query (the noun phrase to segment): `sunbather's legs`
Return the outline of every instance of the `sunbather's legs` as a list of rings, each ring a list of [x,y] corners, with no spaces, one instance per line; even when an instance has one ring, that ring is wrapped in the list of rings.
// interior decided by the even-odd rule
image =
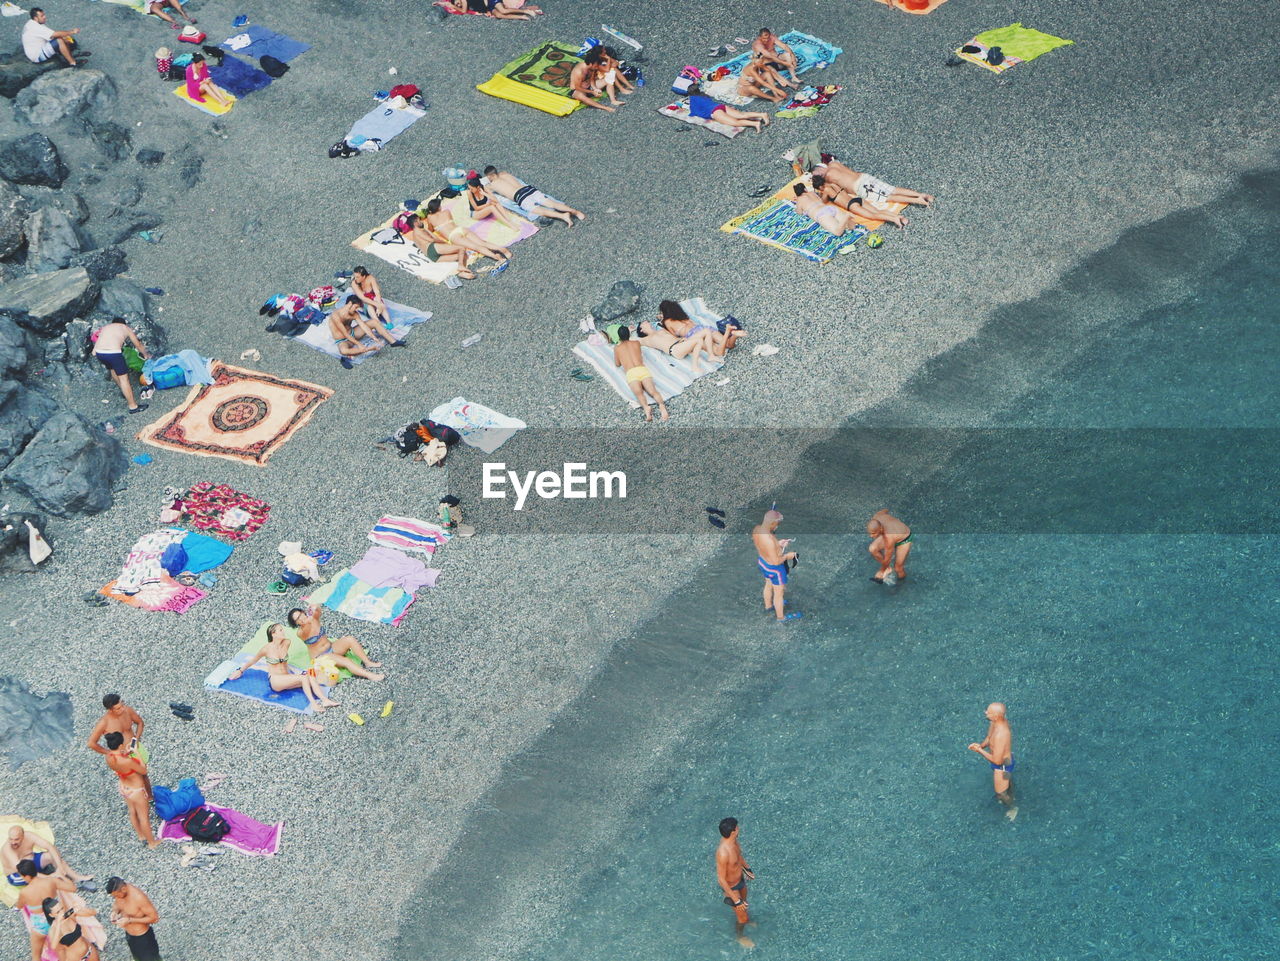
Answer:
[[[904,203],[925,206],[931,204],[934,199],[932,195],[925,194],[899,187],[895,187],[889,198],[890,202]]]
[[[669,419],[669,414],[662,397],[656,388],[651,378],[647,378],[640,383],[644,392],[653,397],[660,411],[661,420],[666,421]]]
[[[345,656],[349,653],[354,653],[365,667],[381,667],[381,662],[373,661],[360,643],[352,636],[348,635],[338,639],[332,643],[331,650],[341,656]]]
[[[759,130],[761,126],[761,121],[749,119],[744,115],[727,107],[715,109],[710,120],[732,127],[748,127]]]
[[[646,421],[652,421],[652,414],[646,396],[644,381],[631,381],[629,385],[637,401],[643,410]]]
[[[859,214],[866,219],[875,220],[890,223],[900,228],[905,227],[908,222],[901,214],[876,207],[866,203],[862,203],[857,211],[851,211]]]
[[[449,243],[494,259],[511,259],[511,252],[506,248],[489,245],[468,229],[460,227],[452,231],[449,235]]]
[[[388,344],[396,343],[398,340],[391,335],[384,324],[379,320],[375,318],[365,318],[357,322],[358,326],[369,336],[376,340],[380,338]]]
[[[368,352],[375,351],[379,349],[378,345],[353,344],[347,341],[341,341],[336,344],[340,354],[344,356],[356,356]]]
[[[544,199],[539,205],[538,209],[543,212],[548,208],[552,208],[559,213],[563,213],[578,217],[580,220],[585,219],[586,215],[584,213],[557,201],[552,200],[544,195]],[[547,216],[552,216],[552,214],[543,214]]]
[[[441,262],[455,262],[459,264],[457,275],[465,279],[474,279],[476,275],[466,267],[469,250],[460,246],[437,242],[436,247],[438,255],[437,260]]]

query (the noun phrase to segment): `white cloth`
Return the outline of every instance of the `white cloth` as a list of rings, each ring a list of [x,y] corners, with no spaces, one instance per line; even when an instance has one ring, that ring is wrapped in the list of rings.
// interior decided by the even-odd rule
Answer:
[[[854,191],[862,200],[878,205],[888,204],[888,199],[894,191],[894,186],[865,173],[859,176],[855,183]]]
[[[22,31],[21,39],[24,52],[29,60],[37,63],[49,59],[53,50],[52,40],[54,31],[45,24],[38,23],[34,20],[28,20]]]
[[[246,33],[241,33],[225,41],[224,45],[235,51],[238,51],[247,47],[253,42],[251,37]]]

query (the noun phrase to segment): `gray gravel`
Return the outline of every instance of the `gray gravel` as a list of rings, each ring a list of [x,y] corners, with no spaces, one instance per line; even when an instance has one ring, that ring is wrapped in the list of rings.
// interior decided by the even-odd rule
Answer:
[[[128,243],[134,281],[159,286],[171,342],[234,362],[245,347],[262,350],[261,367],[337,388],[310,424],[263,469],[154,450],[106,515],[53,526],[56,555],[43,575],[1,581],[7,669],[35,689],[70,692],[78,732],[88,731],[103,691],[118,690],[147,717],[156,783],[213,770],[232,774],[210,799],[287,826],[278,859],[227,857],[212,876],[178,868],[176,848],[140,851],[101,758],[77,746],[0,776],[3,805],[55,823],[63,851],[86,871],[122,874],[149,890],[164,919],[158,935],[171,958],[385,958],[404,901],[450,849],[464,820],[502,771],[585,687],[610,650],[723,542],[720,536],[488,537],[447,547],[439,590],[424,595],[401,630],[328,619],[332,630],[351,627],[391,668],[386,685],[348,684],[339,699],[371,720],[361,729],[332,714],[322,734],[281,732],[288,715],[200,691],[207,670],[287,606],[263,593],[284,538],[333,549],[342,563],[360,555],[368,525],[384,509],[429,516],[446,477],[368,452],[368,439],[461,393],[540,426],[638,427],[638,418],[600,384],[569,380],[576,322],[618,278],[641,283],[649,310],[661,297],[698,295],[745,320],[753,338],[783,348],[773,359],[733,358],[724,388],[705,381],[672,403],[672,425],[828,426],[889,397],[928,359],[973,336],[996,307],[1032,297],[1128,228],[1223,195],[1239,171],[1274,163],[1278,77],[1265,39],[1276,32],[1273,9],[1187,0],[1162,3],[1158,20],[1142,5],[1033,0],[1019,4],[957,0],[928,17],[905,17],[869,0],[744,2],[699,12],[685,3],[546,0],[552,13],[534,26],[458,18],[439,24],[424,3],[272,2],[258,20],[314,44],[285,77],[218,122],[181,105],[154,76],[152,50],[175,39],[167,28],[117,7],[47,0],[51,25],[82,25],[97,66],[116,77],[134,144],[171,155],[145,182],[175,181],[185,144],[204,155],[203,180],[165,205],[162,244]],[[322,356],[264,333],[255,308],[271,292],[306,288],[362,259],[348,244],[403,198],[425,194],[442,168],[461,160],[505,166],[591,215],[581,228],[552,227],[517,247],[514,266],[499,279],[448,291],[373,263],[389,297],[437,313],[410,347],[346,373]],[[746,194],[761,182],[785,183],[782,150],[816,136],[858,168],[941,197],[901,235],[823,267],[715,229],[755,203]],[[822,35],[847,50],[825,78],[848,88],[821,116],[719,143],[653,113],[678,68],[766,22]],[[182,617],[82,605],[77,597],[112,577],[130,543],[155,524],[161,488],[209,477],[271,501],[271,524],[231,558],[212,597]],[[476,94],[473,85],[540,38],[595,35],[605,19],[649,44],[648,85],[621,113],[552,117]],[[430,114],[377,156],[335,162],[324,152],[391,82],[387,68],[427,88]],[[1003,77],[943,64],[949,45],[1015,20],[1077,41]],[[65,391],[64,402],[100,416],[121,410],[107,382]],[[212,40],[225,36],[240,6],[210,1],[192,6]],[[762,493],[789,473],[782,454],[755,478]],[[194,724],[171,719],[164,705],[175,698],[198,706]],[[0,137],[26,132],[0,101]],[[478,331],[486,338],[464,354],[457,344]],[[374,717],[387,698],[398,704],[386,722]],[[50,134],[74,154],[74,132]],[[13,921],[14,954],[26,941]]]

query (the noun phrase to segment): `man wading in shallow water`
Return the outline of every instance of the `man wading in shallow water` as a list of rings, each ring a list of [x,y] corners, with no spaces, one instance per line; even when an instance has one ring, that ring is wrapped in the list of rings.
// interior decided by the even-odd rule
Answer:
[[[968,749],[979,754],[989,762],[993,773],[993,785],[997,799],[1006,807],[1006,816],[1010,821],[1016,818],[1018,810],[1014,803],[1013,788],[1011,776],[1015,766],[1011,745],[1011,727],[1006,715],[1005,705],[996,701],[987,707],[985,714],[990,723],[984,742],[968,744]]]
[[[733,908],[736,916],[736,932],[738,943],[747,948],[754,947],[754,943],[742,933],[749,921],[746,881],[756,879],[742,855],[738,839],[739,826],[736,818],[726,817],[718,824],[722,839],[717,849],[716,856],[717,881],[725,895],[724,902]]]
[[[784,516],[775,509],[770,509],[764,516],[761,523],[752,530],[752,538],[758,553],[758,567],[764,577],[763,599],[765,610],[774,609],[778,621],[795,619],[801,616],[799,612],[784,613],[785,601],[785,589],[788,578],[788,562],[794,562],[798,556],[795,551],[785,551],[790,539],[779,540],[774,533]]]

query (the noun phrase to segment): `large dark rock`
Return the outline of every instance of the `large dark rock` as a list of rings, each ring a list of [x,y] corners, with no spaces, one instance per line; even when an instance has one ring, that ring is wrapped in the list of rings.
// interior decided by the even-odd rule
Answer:
[[[125,159],[129,154],[132,148],[132,141],[130,131],[125,127],[117,123],[109,121],[95,123],[90,126],[90,135],[93,142],[109,160],[118,161]]]
[[[0,317],[0,377],[20,376],[32,356],[32,337],[9,317]],[[0,404],[0,412],[4,406]]]
[[[93,304],[98,293],[98,284],[91,279],[84,267],[71,267],[46,273],[26,275],[0,286],[0,311],[10,316],[21,326],[39,335],[49,336],[58,334],[72,318],[83,315]]]
[[[33,512],[13,512],[0,513],[0,573],[32,573],[39,569],[30,559],[30,532],[24,521],[29,521],[48,542],[45,515]]]
[[[54,144],[43,134],[34,133],[23,137],[0,141],[0,175],[12,183],[60,187],[69,173]]]
[[[45,187],[28,186],[21,191],[31,209],[50,207],[63,211],[78,225],[86,222],[90,215],[89,207],[84,198],[78,193]]]
[[[56,412],[57,404],[53,399],[16,381],[0,381],[0,469],[4,468],[16,458],[40,428]]]
[[[53,414],[19,456],[3,473],[4,480],[45,510],[58,516],[82,513],[98,513],[110,507],[113,501],[113,487],[126,471],[129,462],[119,441],[92,424],[80,414],[64,410]]]
[[[103,226],[107,235],[106,244],[121,243],[134,237],[144,230],[153,230],[163,224],[163,218],[154,212],[142,210],[135,211],[117,207],[106,216]],[[95,227],[95,235],[100,233]]]
[[[203,159],[200,155],[196,154],[183,159],[179,171],[179,178],[186,187],[193,188],[197,185],[201,177],[202,171]]]
[[[601,304],[591,309],[590,313],[597,323],[602,323],[614,320],[632,311],[638,306],[640,298],[640,288],[634,283],[630,281],[620,281],[613,285]]]
[[[92,280],[99,282],[105,281],[124,273],[128,268],[127,256],[124,250],[117,246],[109,246],[77,255],[71,259],[70,266],[83,266]]]
[[[34,126],[45,126],[66,119],[107,117],[117,102],[117,91],[114,82],[100,70],[81,68],[51,73],[34,81],[15,97],[15,113]]]
[[[20,249],[24,239],[24,231],[28,208],[27,200],[12,186],[8,182],[0,181],[0,259],[11,256]]]
[[[8,99],[13,99],[25,88],[39,78],[64,64],[60,57],[38,64],[29,62],[20,46],[15,53],[0,60],[0,95]]]
[[[42,695],[30,690],[25,683],[13,676],[0,676],[0,715],[6,718],[6,724],[0,731],[0,752],[8,755],[10,770],[16,770],[24,763],[45,757],[66,749],[71,742],[73,734],[73,709],[70,695],[65,692],[52,692]]]
[[[26,223],[27,247],[27,267],[38,273],[45,273],[69,266],[74,256],[81,252],[81,244],[73,220],[66,212],[54,207],[44,207],[31,214]]]
[[[150,308],[150,298],[141,288],[129,281],[117,278],[103,282],[98,302],[91,319],[92,329],[97,329],[117,317],[124,319],[135,331],[150,353],[161,357],[167,350],[167,339],[164,329],[152,320]]]
[[[162,163],[165,157],[165,152],[152,148],[143,148],[137,152],[135,158],[140,165],[152,167],[157,166]]]

